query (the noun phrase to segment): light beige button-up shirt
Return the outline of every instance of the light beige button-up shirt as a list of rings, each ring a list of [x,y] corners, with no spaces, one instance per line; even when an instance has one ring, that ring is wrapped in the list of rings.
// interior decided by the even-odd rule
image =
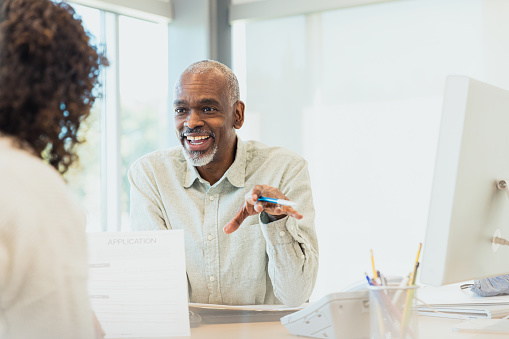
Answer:
[[[128,174],[131,185],[131,225],[134,230],[183,229],[185,236],[186,265],[190,302],[236,305],[249,304],[285,304],[291,306],[299,305],[308,300],[316,280],[318,265],[318,246],[314,223],[314,212],[307,163],[302,157],[283,148],[266,146],[258,142],[251,141],[243,142],[238,138],[235,161],[221,179],[212,186],[201,178],[195,167],[187,162],[180,147],[150,153],[137,160],[131,167]],[[233,217],[243,203],[245,194],[257,184],[266,184],[277,188],[291,200],[297,203],[296,209],[305,217],[300,220],[288,217],[269,223],[265,213],[248,217],[237,231],[228,235],[223,232],[223,228]]]

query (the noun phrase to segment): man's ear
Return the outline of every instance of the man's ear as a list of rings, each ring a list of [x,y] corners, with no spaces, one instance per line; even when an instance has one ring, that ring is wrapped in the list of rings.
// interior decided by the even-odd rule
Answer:
[[[245,104],[241,101],[239,99],[235,105],[235,118],[233,127],[236,129],[240,129],[242,126],[244,122],[244,120]]]

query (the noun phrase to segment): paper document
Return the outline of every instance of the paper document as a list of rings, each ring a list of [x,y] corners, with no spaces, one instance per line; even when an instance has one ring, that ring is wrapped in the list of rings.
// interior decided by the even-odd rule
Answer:
[[[481,297],[477,295],[468,289],[461,289],[460,287],[463,283],[453,284],[438,287],[423,287],[419,289],[417,298],[428,305],[420,303],[417,307],[419,314],[431,316],[453,318],[463,319],[492,318],[502,318],[509,314],[509,296]]]
[[[298,307],[288,307],[284,305],[221,305],[213,304],[189,303],[189,309],[194,312],[200,315],[203,323],[213,324],[234,323],[263,322],[269,322],[278,321],[284,316],[300,310],[308,304],[305,304]]]
[[[269,305],[265,304],[261,305],[223,305],[215,304],[193,303],[189,303],[189,307],[198,308],[208,309],[227,310],[250,311],[272,311],[277,312],[296,311],[300,310],[310,304],[306,303],[300,306],[295,307],[291,307],[283,305]]]
[[[421,306],[417,308],[419,315],[460,319],[484,319],[482,318],[490,319],[503,318],[509,314],[509,305],[498,305],[494,304],[492,305],[460,306],[446,306],[434,305],[433,307],[434,311],[426,307]]]
[[[185,268],[184,236],[182,230],[162,231],[88,233],[89,263],[89,294],[92,307],[108,338],[152,338],[190,335],[188,308],[187,280]]]

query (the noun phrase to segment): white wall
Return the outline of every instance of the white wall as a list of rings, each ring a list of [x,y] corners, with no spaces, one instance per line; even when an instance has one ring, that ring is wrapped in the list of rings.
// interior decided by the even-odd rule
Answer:
[[[256,138],[268,144],[285,146],[303,155],[309,160],[317,218],[316,222],[321,254],[319,275],[313,300],[363,278],[363,272],[371,272],[370,249],[374,250],[377,267],[388,275],[405,275],[411,270],[418,246],[424,238],[440,119],[442,94],[446,76],[450,74],[462,74],[509,89],[509,4],[502,0],[415,0],[394,2],[249,23],[239,23],[234,26],[234,70],[241,76],[247,108],[245,125],[239,134],[244,138]]]

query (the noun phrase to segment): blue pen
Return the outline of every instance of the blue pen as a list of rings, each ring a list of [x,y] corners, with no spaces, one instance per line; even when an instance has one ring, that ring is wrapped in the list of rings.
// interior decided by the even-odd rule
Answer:
[[[297,204],[288,200],[278,199],[261,196],[260,196],[258,200],[258,201],[267,202],[287,206],[294,206]]]
[[[369,277],[367,273],[365,273],[365,276],[369,285],[372,285],[371,280]]]

